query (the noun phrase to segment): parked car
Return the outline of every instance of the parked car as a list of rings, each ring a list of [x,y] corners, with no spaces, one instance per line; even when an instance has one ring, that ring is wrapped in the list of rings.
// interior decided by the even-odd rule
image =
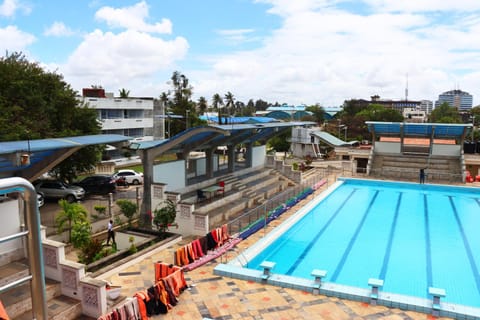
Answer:
[[[12,194],[1,194],[0,197],[0,203],[7,201],[11,199],[16,199],[18,198],[18,194],[16,193]],[[37,193],[37,204],[39,208],[43,206],[44,204],[44,197],[42,193],[38,192]]]
[[[55,180],[38,180],[33,183],[35,188],[39,193],[43,194],[44,198],[49,199],[65,199],[70,202],[81,200],[85,197],[85,190],[81,187],[67,184],[61,181]]]
[[[127,184],[132,184],[134,185],[143,184],[143,173],[136,172],[135,170],[127,169],[123,169],[114,174],[114,179],[119,179],[120,177],[124,177]]]
[[[108,175],[93,175],[87,177],[80,181],[74,184],[83,188],[87,194],[105,194],[112,193],[116,191],[116,181],[112,176]]]

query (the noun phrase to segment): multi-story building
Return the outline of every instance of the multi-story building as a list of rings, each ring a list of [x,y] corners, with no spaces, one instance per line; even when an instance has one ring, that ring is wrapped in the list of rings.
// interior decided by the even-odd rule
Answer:
[[[442,103],[447,102],[451,107],[455,107],[459,111],[470,111],[472,107],[473,103],[473,96],[467,92],[460,90],[457,89],[449,91],[440,94],[438,99],[435,103],[435,107],[439,107]]]
[[[157,139],[163,139],[165,135],[164,125],[165,121],[163,115],[163,106],[161,102],[151,97],[132,97],[124,98],[114,97],[113,93],[106,93],[104,89],[100,88],[88,88],[82,90],[82,97],[78,98],[80,102],[85,103],[91,108],[97,109],[98,119],[102,125],[102,134],[118,134],[131,137],[133,141],[147,141]],[[110,150],[112,155],[119,156],[115,150]]]
[[[104,89],[91,88],[83,89],[83,95],[79,99],[90,107],[96,109],[98,114],[98,120],[101,122],[103,134],[118,134],[128,136],[137,141],[146,141],[164,138],[163,128],[164,118],[157,116],[163,114],[161,103],[150,97],[132,97],[124,98],[114,97],[112,93],[105,93]]]
[[[423,111],[428,115],[432,112],[433,108],[433,102],[429,100],[422,100],[421,99],[419,108],[422,112]]]

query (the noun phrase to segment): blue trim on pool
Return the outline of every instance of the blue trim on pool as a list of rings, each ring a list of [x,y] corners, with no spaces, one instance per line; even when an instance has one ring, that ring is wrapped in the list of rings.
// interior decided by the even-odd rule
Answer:
[[[361,220],[356,229],[354,234],[350,240],[350,241],[340,261],[335,269],[335,270],[330,280],[333,282],[335,282],[340,273],[351,250],[361,229],[362,229],[364,223],[375,201],[375,200],[379,193],[379,190],[376,190],[374,195],[371,200]]]
[[[466,251],[475,280],[477,288],[480,294],[480,278],[477,265],[476,265],[469,242],[465,234],[464,229],[459,217],[458,212],[454,203],[452,196],[448,196],[449,200],[458,226],[463,240]]]
[[[299,264],[305,257],[320,237],[324,232],[337,216],[347,202],[353,195],[357,190],[358,189],[354,189],[343,202],[339,207],[335,213],[334,213],[323,227],[317,234],[314,238],[307,246],[302,253],[292,265],[286,273],[287,275],[291,275],[296,269]]]
[[[391,253],[391,248],[392,246],[395,233],[397,221],[398,219],[403,192],[399,192],[399,195],[397,201],[394,217],[390,228],[390,232],[388,241],[385,253],[381,270],[378,279],[380,279],[384,280],[386,275],[389,261]]]

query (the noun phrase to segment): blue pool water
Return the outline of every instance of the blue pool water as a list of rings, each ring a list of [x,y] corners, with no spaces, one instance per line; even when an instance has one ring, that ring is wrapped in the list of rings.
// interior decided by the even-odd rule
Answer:
[[[368,278],[384,279],[383,291],[429,299],[428,287],[444,288],[447,294],[443,301],[480,308],[480,193],[475,188],[427,185],[351,179],[346,179],[337,188],[316,205],[301,219],[248,263],[249,268],[261,269],[258,265],[265,260],[275,262],[274,273],[310,279],[312,269],[328,270],[326,281],[355,287],[368,288]]]

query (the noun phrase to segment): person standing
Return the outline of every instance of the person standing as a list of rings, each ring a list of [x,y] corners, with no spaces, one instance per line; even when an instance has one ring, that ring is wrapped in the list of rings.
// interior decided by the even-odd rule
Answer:
[[[424,184],[425,182],[425,170],[426,169],[422,168],[420,170],[419,176],[419,180],[420,184]]]
[[[110,240],[111,238],[112,240],[112,244],[116,245],[115,238],[113,227],[113,221],[111,220],[109,220],[109,222],[107,226],[107,240],[106,244],[108,247]]]

